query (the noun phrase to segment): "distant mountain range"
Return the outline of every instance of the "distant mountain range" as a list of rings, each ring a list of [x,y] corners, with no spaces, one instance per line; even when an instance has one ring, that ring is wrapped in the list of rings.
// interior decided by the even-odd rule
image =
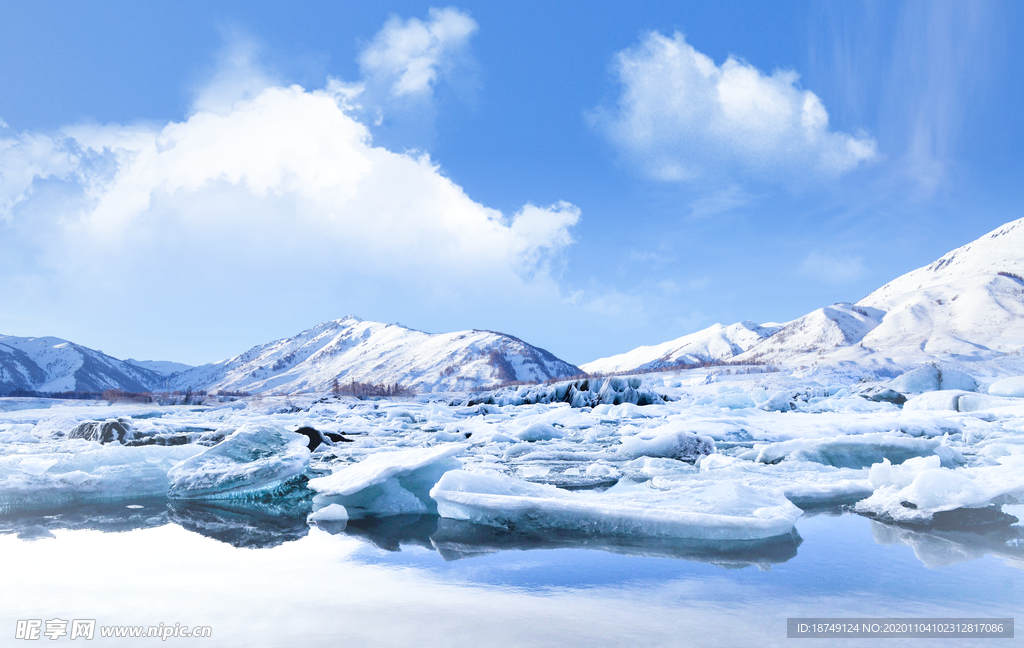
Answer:
[[[934,262],[899,277],[855,303],[839,303],[821,308],[783,325],[743,322],[729,326],[717,325],[658,346],[641,347],[630,352],[581,364],[586,372],[624,372],[653,369],[676,364],[714,361],[763,362],[787,366],[810,366],[849,362],[869,366],[886,365],[908,366],[938,359],[979,360],[1024,350],[1024,218],[1006,224],[972,242],[950,252]]]
[[[129,391],[208,390],[284,393],[330,390],[334,381],[400,385],[423,393],[486,388],[514,381],[527,382],[563,378],[582,373],[627,373],[709,362],[766,363],[794,367],[852,363],[859,366],[890,365],[904,367],[938,359],[979,360],[1024,350],[1024,218],[1009,223],[919,269],[903,275],[855,303],[839,303],[818,309],[786,324],[742,322],[726,326],[719,324],[671,341],[575,366],[508,334],[480,330],[431,334],[392,324],[365,321],[353,316],[320,324],[294,336],[255,347],[233,358],[196,367],[167,361],[119,360],[98,351],[54,337],[31,338],[0,336],[0,395],[19,390],[47,392],[122,390]]]
[[[487,388],[514,381],[542,381],[582,374],[581,369],[517,338],[497,332],[473,330],[452,333],[430,334],[396,325],[370,322],[352,316],[322,324],[291,337],[260,345],[228,360],[196,367],[173,362],[120,360],[59,338],[38,338],[0,337],[0,395],[18,390],[48,392],[122,390],[135,392],[181,390],[233,391],[283,393],[330,390],[335,380],[342,383],[396,384],[422,392]]]
[[[90,391],[98,392],[108,389],[120,389],[133,392],[150,391],[164,384],[166,377],[141,363],[132,364],[132,361],[122,361],[95,350],[62,339],[51,337],[30,338],[7,336],[0,336],[0,395],[19,390],[49,392]]]

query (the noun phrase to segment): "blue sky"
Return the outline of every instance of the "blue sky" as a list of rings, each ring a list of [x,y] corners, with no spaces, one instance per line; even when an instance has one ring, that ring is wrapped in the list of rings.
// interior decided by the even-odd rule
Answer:
[[[6,2],[0,38],[0,334],[55,335],[124,357],[210,362],[345,314],[433,331],[485,328],[509,332],[577,363],[678,337],[717,322],[788,320],[835,301],[855,301],[887,281],[1021,215],[1024,82],[1022,78],[1024,7],[1019,3],[677,3],[488,3],[20,2]]]

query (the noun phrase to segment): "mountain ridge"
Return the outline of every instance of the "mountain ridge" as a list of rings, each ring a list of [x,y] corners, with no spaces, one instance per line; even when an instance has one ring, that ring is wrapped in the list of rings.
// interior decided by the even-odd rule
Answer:
[[[796,367],[851,363],[869,367],[882,365],[907,366],[942,359],[981,360],[1024,349],[1024,218],[1006,223],[978,238],[947,253],[935,261],[893,279],[855,303],[843,302],[820,308],[784,324],[738,353],[701,356],[700,361],[728,361],[738,363],[767,363]],[[642,357],[644,350],[657,349],[681,340],[706,338],[728,327],[718,324],[672,341],[585,363],[581,366],[592,371],[615,364],[618,372],[641,371],[649,368],[650,361],[629,366],[617,360]]]

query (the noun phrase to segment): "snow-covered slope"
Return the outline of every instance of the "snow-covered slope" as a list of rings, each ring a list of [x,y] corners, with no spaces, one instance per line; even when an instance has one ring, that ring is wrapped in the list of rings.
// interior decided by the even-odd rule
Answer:
[[[171,377],[172,386],[179,389],[195,389],[283,393],[330,389],[335,378],[342,383],[356,382],[380,384],[396,384],[425,392],[488,387],[511,381],[539,381],[582,373],[580,369],[514,337],[495,332],[474,330],[450,333],[430,334],[396,325],[365,321],[352,316],[322,324],[291,337],[255,347],[234,358],[194,368]]]
[[[979,360],[1024,350],[1024,218],[1006,224],[972,242],[950,252],[929,265],[910,272],[890,282],[854,304],[840,303],[819,309],[779,327],[766,324],[753,329],[748,321],[727,328],[717,325],[679,339],[584,364],[584,370],[598,372],[644,371],[675,363],[708,360],[732,360],[738,362],[761,362],[792,366],[833,365],[848,363],[903,366],[942,359]]]
[[[838,305],[816,311],[790,323],[775,335],[736,359],[740,361],[752,359],[782,364],[824,364],[848,361],[908,365],[940,359],[978,360],[1024,349],[1024,218],[1006,224],[970,243],[952,251],[927,266],[912,271],[888,283],[853,305]]]
[[[960,356],[980,357],[1024,349],[1024,218],[1009,223],[970,243],[948,253],[933,263],[901,276],[862,299],[857,305],[885,310],[886,314],[880,325],[863,338],[863,347],[897,357],[949,354]]]
[[[871,331],[878,326],[885,315],[884,311],[843,303],[838,303],[811,312],[785,325],[772,336],[744,353],[736,356],[737,362],[760,361],[781,362],[791,357],[813,354],[857,344]]]
[[[82,391],[102,391],[108,389],[120,389],[133,392],[148,391],[160,388],[164,382],[163,377],[147,368],[126,363],[98,351],[54,337],[30,338],[26,337],[0,336],[0,394],[18,390],[49,392]]]
[[[727,360],[744,352],[778,331],[780,325],[759,325],[748,320],[728,326],[717,324],[697,332],[655,346],[642,346],[629,352],[596,360],[580,366],[587,373],[608,373],[633,370],[646,371],[679,364],[696,364],[712,361]]]

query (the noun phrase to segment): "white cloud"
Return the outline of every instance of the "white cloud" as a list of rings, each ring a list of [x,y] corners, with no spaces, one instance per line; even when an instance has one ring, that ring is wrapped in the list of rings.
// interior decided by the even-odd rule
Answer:
[[[0,257],[19,253],[28,265],[18,268],[32,292],[9,289],[0,298],[0,309],[12,313],[38,307],[40,289],[50,291],[50,305],[68,318],[91,318],[114,330],[149,327],[151,337],[166,334],[160,327],[194,328],[225,337],[266,308],[293,310],[305,326],[350,312],[379,318],[417,312],[422,326],[457,318],[441,316],[455,312],[481,326],[495,326],[504,315],[512,323],[531,306],[562,304],[556,271],[561,252],[572,243],[570,231],[580,212],[565,202],[546,207],[527,205],[510,217],[473,201],[425,155],[399,154],[373,144],[366,127],[346,108],[346,95],[273,85],[254,94],[160,127],[132,125],[76,126],[54,135],[28,133],[0,139],[1,215]]]
[[[0,137],[0,221],[8,221],[12,220],[14,205],[28,198],[32,191],[34,182],[54,177],[62,178],[69,174],[80,162],[80,156],[74,147],[45,134],[37,133],[24,133],[6,137]]]
[[[866,135],[854,136],[829,129],[827,110],[815,93],[798,88],[798,74],[780,69],[769,75],[732,56],[720,65],[688,44],[679,32],[671,38],[653,31],[637,47],[618,53],[615,67],[623,87],[616,109],[596,112],[594,121],[627,158],[653,177],[668,181],[697,181],[723,177],[738,173],[760,180],[798,182],[810,176],[837,176],[877,157],[875,141]]]
[[[206,81],[198,91],[194,100],[193,107],[198,112],[211,112],[222,115],[230,112],[236,101],[250,100],[266,88],[280,84],[278,80],[259,64],[259,46],[255,40],[237,30],[226,30],[223,35],[226,45],[216,54],[215,69],[212,78]]]
[[[800,267],[800,273],[824,283],[831,284],[843,284],[855,281],[863,277],[866,272],[863,258],[859,256],[851,256],[834,253],[826,253],[812,250],[805,258]]]
[[[477,23],[467,14],[453,8],[431,9],[426,23],[414,17],[404,21],[393,15],[358,59],[365,80],[371,84],[385,88],[392,97],[430,96],[439,76],[451,62],[452,58],[467,46],[469,39],[478,28]]]

